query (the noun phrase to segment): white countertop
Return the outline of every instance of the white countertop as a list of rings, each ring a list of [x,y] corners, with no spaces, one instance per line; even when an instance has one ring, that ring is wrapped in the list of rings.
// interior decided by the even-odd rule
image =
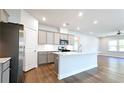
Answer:
[[[53,52],[54,54],[63,55],[81,55],[83,53],[79,52]]]
[[[96,53],[88,53],[76,52],[53,52],[54,54],[61,55],[79,55],[92,54],[98,54]]]
[[[11,59],[11,57],[6,57],[8,58],[0,58],[0,65],[2,62],[2,64]]]

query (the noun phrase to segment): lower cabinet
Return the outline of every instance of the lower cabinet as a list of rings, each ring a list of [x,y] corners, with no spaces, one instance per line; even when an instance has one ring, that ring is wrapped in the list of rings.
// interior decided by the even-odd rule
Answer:
[[[10,61],[7,61],[7,62],[0,64],[0,83],[9,83],[10,73]]]
[[[48,58],[48,63],[54,62],[54,54],[50,52],[49,51],[47,56],[48,56],[47,60]]]
[[[54,54],[51,52],[38,52],[38,65],[49,63],[54,62]]]
[[[2,72],[2,83],[9,83],[9,77],[10,73],[9,75],[10,69],[9,68],[7,69],[6,70]]]
[[[38,65],[44,64],[47,63],[47,52],[39,52],[38,55]]]

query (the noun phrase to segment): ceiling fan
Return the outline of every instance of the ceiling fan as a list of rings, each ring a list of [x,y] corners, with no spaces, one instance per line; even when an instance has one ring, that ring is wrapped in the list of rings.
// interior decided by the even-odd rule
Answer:
[[[114,32],[108,34],[105,36],[120,36],[124,35],[124,31],[118,30],[118,31],[114,33]]]
[[[122,33],[119,29],[117,33],[115,34],[117,35],[124,35],[124,33]]]

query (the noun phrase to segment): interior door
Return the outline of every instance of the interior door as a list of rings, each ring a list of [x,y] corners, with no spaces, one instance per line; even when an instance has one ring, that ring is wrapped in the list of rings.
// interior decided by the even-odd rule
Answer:
[[[27,28],[25,28],[25,58],[24,71],[27,71],[33,68],[37,67],[37,49],[36,51],[37,47],[37,43],[38,35],[38,31]]]

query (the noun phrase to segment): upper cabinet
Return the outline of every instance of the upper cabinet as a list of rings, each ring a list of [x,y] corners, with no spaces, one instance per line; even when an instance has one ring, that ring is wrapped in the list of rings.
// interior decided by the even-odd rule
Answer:
[[[60,38],[60,34],[59,33],[55,33],[54,36],[54,44],[59,45]]]
[[[38,44],[42,45],[45,44],[59,45],[60,41],[60,39],[64,40],[68,40],[69,41],[69,45],[74,45],[74,35],[62,34],[63,33],[54,32],[42,31],[38,31]]]
[[[68,40],[68,35],[66,34],[60,34],[60,39],[64,40]]]
[[[38,31],[38,44],[46,44],[47,40],[47,32],[43,31]]]
[[[54,33],[52,32],[47,32],[47,44],[54,44]]]
[[[23,10],[21,12],[21,24],[25,25],[24,26],[34,30],[38,31],[38,20],[36,19],[32,16]]]
[[[4,22],[8,22],[8,18],[9,16],[7,12],[3,9],[0,9],[0,22],[3,21]]]

